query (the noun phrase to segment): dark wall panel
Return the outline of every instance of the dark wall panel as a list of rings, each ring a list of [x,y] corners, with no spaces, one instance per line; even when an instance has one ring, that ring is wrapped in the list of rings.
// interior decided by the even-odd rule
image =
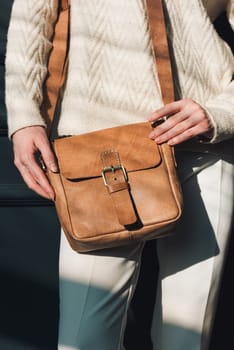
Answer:
[[[0,284],[0,350],[56,350],[57,334],[58,306],[58,255],[60,232],[60,227],[53,207],[50,202],[41,198],[28,189],[13,164],[13,157],[12,146],[7,136],[6,111],[4,101],[4,68],[6,41],[6,35],[11,8],[13,0],[0,0]]]

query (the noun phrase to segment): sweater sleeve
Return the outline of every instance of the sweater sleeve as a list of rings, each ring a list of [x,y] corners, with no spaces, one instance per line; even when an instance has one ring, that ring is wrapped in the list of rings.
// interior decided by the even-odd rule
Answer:
[[[227,10],[227,16],[230,24],[234,32],[234,0],[230,0],[228,1]]]
[[[220,142],[224,140],[229,139],[234,137],[234,81],[232,81],[223,92],[215,98],[210,100],[203,106],[207,113],[211,121],[214,126],[214,131],[212,139],[209,142],[214,143]]]
[[[206,111],[209,118],[214,126],[214,131],[212,139],[209,141],[212,143],[217,143],[234,137],[234,79],[233,81],[234,73],[234,58],[233,56],[232,66],[226,74],[229,75],[229,82],[223,90],[219,95],[207,101],[204,107]],[[222,0],[216,3],[215,1],[211,0],[203,0],[207,11],[211,19],[213,20],[221,13],[226,10],[228,19],[231,26],[234,31],[234,0]]]
[[[46,68],[48,55],[52,45],[51,40],[53,33],[54,23],[57,17],[57,12],[58,0],[15,0],[13,4],[8,32],[6,56],[6,103],[8,119],[8,123],[9,137],[18,130],[25,127],[35,125],[45,126],[45,123],[40,114],[40,107],[42,100],[42,85],[47,72]]]

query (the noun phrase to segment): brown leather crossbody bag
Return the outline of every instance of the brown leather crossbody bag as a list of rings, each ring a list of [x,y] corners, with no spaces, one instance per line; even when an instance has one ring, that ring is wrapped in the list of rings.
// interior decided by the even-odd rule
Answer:
[[[165,236],[173,232],[176,222],[180,219],[182,208],[182,198],[180,186],[177,176],[173,148],[166,144],[158,145],[147,137],[152,128],[149,122],[144,122],[105,129],[85,134],[59,138],[53,140],[52,147],[57,158],[59,169],[58,173],[46,172],[55,192],[55,206],[63,229],[72,248],[77,251],[83,252],[124,245],[143,240],[147,240]],[[61,1],[60,8],[53,41],[53,49],[50,55],[48,67],[48,77],[45,83],[45,96],[42,111],[50,130],[59,93],[65,78],[66,65],[68,53],[69,9],[68,1]],[[157,69],[159,76],[164,103],[173,101],[173,87],[163,11],[161,0],[146,0],[154,53],[157,63]]]

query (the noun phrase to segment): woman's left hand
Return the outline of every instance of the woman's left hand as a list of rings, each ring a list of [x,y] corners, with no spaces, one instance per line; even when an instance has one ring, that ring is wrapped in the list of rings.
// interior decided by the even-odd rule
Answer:
[[[152,123],[156,122],[162,118],[168,117],[164,122],[160,124],[150,133],[149,137],[159,144],[166,142],[171,145],[175,145],[183,142],[196,136],[205,134],[209,136],[212,133],[213,127],[204,109],[197,103],[191,99],[186,99],[176,101],[166,105],[160,109],[152,113],[152,114],[148,120]]]

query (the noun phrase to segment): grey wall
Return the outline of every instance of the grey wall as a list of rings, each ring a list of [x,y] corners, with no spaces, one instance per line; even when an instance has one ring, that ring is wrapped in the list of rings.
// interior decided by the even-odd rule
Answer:
[[[60,231],[54,209],[50,202],[42,199],[37,196],[25,186],[19,174],[13,164],[12,148],[7,136],[6,115],[4,100],[4,62],[6,39],[6,34],[12,2],[11,0],[0,0],[0,350],[51,350],[56,348],[56,339],[58,312],[58,295],[57,268],[59,237]]]

